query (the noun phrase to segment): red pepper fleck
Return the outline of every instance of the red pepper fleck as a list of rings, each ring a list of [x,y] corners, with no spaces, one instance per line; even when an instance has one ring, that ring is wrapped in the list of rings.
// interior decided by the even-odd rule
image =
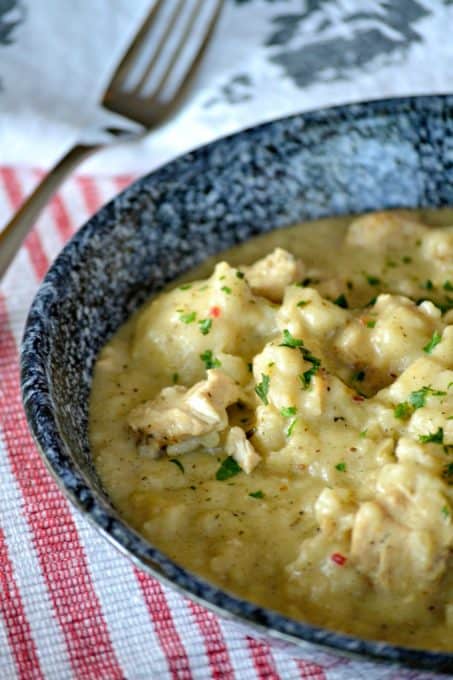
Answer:
[[[347,559],[346,557],[339,553],[333,553],[331,556],[331,560],[339,566],[344,566],[345,562],[346,564]]]
[[[221,314],[221,310],[218,306],[214,306],[209,310],[209,314],[211,317],[218,318]]]
[[[353,395],[353,400],[357,402],[363,402],[365,398],[360,395],[355,395],[354,397]]]

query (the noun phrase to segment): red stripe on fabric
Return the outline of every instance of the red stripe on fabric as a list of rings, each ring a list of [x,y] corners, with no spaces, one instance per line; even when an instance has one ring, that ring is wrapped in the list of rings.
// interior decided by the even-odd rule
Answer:
[[[14,658],[19,677],[24,680],[39,680],[44,677],[39,661],[35,644],[32,635],[29,623],[26,617],[19,589],[14,578],[13,567],[8,554],[8,550],[4,534],[0,527],[0,613],[6,625],[6,630],[9,642]]]
[[[175,627],[170,609],[166,600],[163,589],[158,581],[136,569],[135,573],[143,594],[150,616],[155,628],[162,650],[165,654],[171,675],[174,680],[192,680],[189,661],[186,651],[179,635]]]
[[[62,198],[61,194],[56,194],[52,200],[49,207],[58,232],[64,244],[73,234],[75,229],[65,204]]]
[[[95,182],[91,177],[85,176],[76,177],[76,181],[80,188],[86,207],[87,211],[90,215],[96,212],[102,204],[102,200]]]
[[[27,250],[31,261],[39,279],[42,279],[48,268],[48,262],[37,231],[34,228],[28,235],[24,242],[24,246]],[[15,172],[10,168],[0,168],[0,175],[13,210],[17,210],[23,202],[22,188]]]
[[[34,544],[50,598],[67,645],[69,657],[76,675],[87,680],[96,680],[100,677],[118,680],[123,677],[90,576],[85,555],[67,503],[42,463],[27,428],[21,405],[17,349],[9,326],[4,298],[0,295],[0,385],[0,415],[10,464],[23,496],[25,516],[32,531]]]
[[[306,680],[326,680],[325,672],[322,667],[314,663],[309,662],[301,660],[296,660],[300,673],[300,677]]]
[[[234,671],[231,663],[230,658],[219,623],[214,615],[195,603],[190,603],[191,610],[202,634],[204,639],[206,651],[209,661],[212,673],[213,680],[234,680]]]
[[[280,680],[280,677],[275,666],[270,649],[268,644],[253,638],[247,637],[248,644],[258,676],[259,680]]]
[[[115,183],[118,190],[118,191],[122,191],[136,179],[136,175],[130,174],[127,174],[123,175],[117,175],[115,178]]]

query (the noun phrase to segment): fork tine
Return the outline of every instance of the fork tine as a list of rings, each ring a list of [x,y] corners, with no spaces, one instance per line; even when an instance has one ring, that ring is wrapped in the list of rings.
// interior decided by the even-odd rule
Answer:
[[[184,96],[198,70],[198,67],[203,57],[217,23],[222,7],[223,0],[217,0],[216,7],[212,14],[203,39],[200,43],[195,53],[192,57],[190,68],[186,74],[184,79],[180,84],[178,92],[174,99],[174,106]]]
[[[158,93],[162,91],[169,78],[180,55],[187,43],[196,20],[200,13],[200,9],[202,6],[203,0],[196,0],[196,3],[191,12],[182,34],[179,39],[178,45],[172,54],[164,71],[157,84],[153,89],[152,93],[148,93],[156,97],[158,96]],[[142,85],[143,85],[147,77],[151,72],[151,68],[148,68],[143,80]]]
[[[172,13],[169,21],[160,39],[156,48],[155,48],[153,56],[134,88],[135,95],[138,95],[150,73],[158,60],[162,52],[162,50],[178,19],[181,14],[184,4],[184,0],[178,0],[178,3]]]
[[[162,6],[163,0],[155,0],[155,1],[148,15],[129,46],[120,63],[116,69],[106,89],[104,96],[104,101],[108,100],[111,91],[119,88],[126,78],[132,65],[135,61],[143,46],[146,37],[159,11]]]

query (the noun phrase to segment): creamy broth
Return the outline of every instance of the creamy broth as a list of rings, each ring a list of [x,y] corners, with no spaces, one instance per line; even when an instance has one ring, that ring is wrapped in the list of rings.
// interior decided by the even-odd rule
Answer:
[[[453,650],[453,227],[453,209],[439,211],[389,212],[362,217],[321,220],[266,234],[208,261],[144,306],[126,322],[100,352],[94,373],[90,407],[90,438],[95,467],[113,503],[130,524],[175,561],[232,593],[305,621],[365,637],[425,648]]]

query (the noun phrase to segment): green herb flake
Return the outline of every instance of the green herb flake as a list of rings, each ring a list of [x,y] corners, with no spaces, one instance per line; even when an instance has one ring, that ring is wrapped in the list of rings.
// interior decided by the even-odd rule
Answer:
[[[439,427],[437,431],[433,433],[430,433],[426,435],[420,435],[419,438],[420,442],[425,443],[436,443],[443,444],[444,431],[442,427]]]
[[[345,462],[341,462],[335,465],[335,469],[341,472],[346,472],[347,467]]]
[[[378,277],[373,275],[370,275],[365,272],[363,272],[368,284],[371,286],[376,286],[380,284],[382,280]]]
[[[298,419],[296,418],[294,418],[294,419],[290,424],[286,432],[286,435],[289,439],[293,433],[294,429]]]
[[[209,332],[211,328],[212,324],[212,319],[208,318],[197,321],[199,322],[198,323],[199,329],[203,335],[207,335]]]
[[[173,384],[176,384],[178,382],[179,378],[179,375],[176,371],[172,376],[172,380]]]
[[[450,511],[448,507],[447,506],[443,506],[441,509],[441,512],[444,518],[447,519],[450,517]]]
[[[232,291],[230,287],[226,286],[222,286],[221,289],[224,293],[229,294],[231,294]]]
[[[280,413],[283,417],[288,418],[293,416],[296,415],[297,410],[296,407],[289,406],[291,407],[283,407],[280,409]]]
[[[428,354],[431,354],[435,347],[441,342],[442,338],[441,334],[437,331],[434,331],[434,332],[430,341],[423,347],[423,351]]]
[[[235,476],[241,472],[241,468],[233,457],[229,456],[223,460],[219,468],[216,473],[216,480],[220,481],[224,481],[230,478]]]
[[[188,324],[193,323],[196,319],[196,312],[194,311],[192,312],[184,313],[180,314],[180,318],[179,316],[180,321],[186,324]]]
[[[248,363],[247,366],[249,372],[252,373],[253,369],[253,367],[252,363]]]
[[[423,283],[422,282],[421,287],[427,290],[433,290],[434,288],[434,286],[431,280],[429,279]]]
[[[371,307],[375,305],[377,299],[376,295],[375,297],[371,298],[365,306],[367,307]]]
[[[256,499],[263,499],[265,495],[261,490],[257,490],[259,491],[249,493],[249,496]]]
[[[239,279],[244,279],[245,275],[242,271],[238,270],[236,272],[236,277]]]
[[[367,437],[367,433],[368,431],[369,430],[365,429],[363,430],[359,433],[359,437],[362,438],[362,439]]]
[[[206,370],[220,367],[221,363],[218,359],[213,356],[213,351],[208,349],[200,355],[200,359],[204,362]]]
[[[344,294],[340,294],[333,302],[334,302],[334,304],[344,309],[350,308],[346,297]]]
[[[283,342],[279,346],[284,346],[294,348],[302,347],[304,344],[303,340],[299,339],[293,337],[288,329],[283,329]]]
[[[401,419],[405,419],[409,417],[411,415],[412,411],[411,405],[406,401],[407,402],[402,402],[396,405],[395,409],[394,410],[394,414],[395,418]]]
[[[192,284],[188,283],[190,284],[184,284],[180,286],[179,285],[179,290],[187,290],[191,288],[192,286]]]
[[[311,302],[308,300],[300,300],[297,304],[296,306],[300,308],[305,306],[309,304]]]
[[[444,282],[443,287],[444,290],[452,292],[453,290],[453,283],[449,280],[448,280]]]
[[[178,467],[183,474],[185,473],[185,470],[183,465],[179,460],[175,458],[172,458],[168,460],[170,461],[168,462],[172,463]]]
[[[349,280],[346,281],[346,285],[349,291],[353,290],[354,286],[353,282]]]
[[[398,266],[397,262],[393,261],[395,260],[388,259],[385,263],[387,267],[392,268],[394,268]]]
[[[401,258],[403,263],[406,264],[412,263],[412,257],[408,256],[404,256]]]
[[[367,329],[368,328],[374,328],[376,325],[376,320],[370,320],[366,322]]]
[[[365,371],[361,370],[359,371],[357,371],[353,376],[353,380],[359,382],[363,382],[366,376],[366,375]]]
[[[421,408],[425,406],[427,396],[444,396],[447,394],[445,391],[437,390],[432,389],[431,386],[423,386],[423,387],[410,393],[409,400],[414,409]]]
[[[263,374],[261,375],[262,381],[255,386],[255,391],[258,396],[263,402],[266,405],[268,405],[268,394],[270,382],[270,376]]]

